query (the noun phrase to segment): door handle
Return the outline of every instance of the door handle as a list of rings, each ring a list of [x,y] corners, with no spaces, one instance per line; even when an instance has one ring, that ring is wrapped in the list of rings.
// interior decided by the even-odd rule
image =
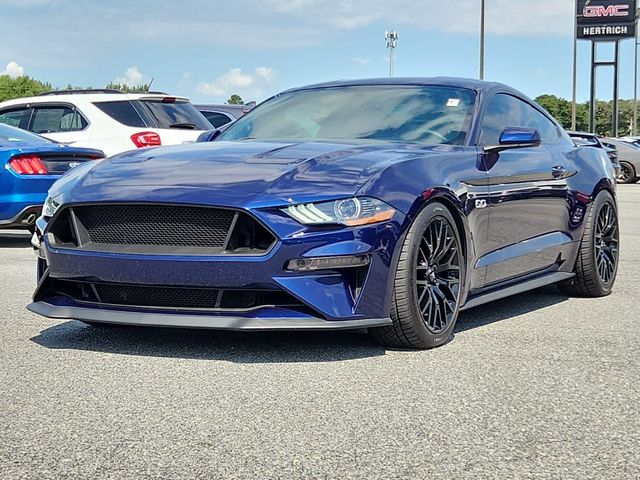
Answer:
[[[563,166],[558,165],[553,167],[552,168],[552,176],[557,179],[562,178],[566,175],[567,171]]]

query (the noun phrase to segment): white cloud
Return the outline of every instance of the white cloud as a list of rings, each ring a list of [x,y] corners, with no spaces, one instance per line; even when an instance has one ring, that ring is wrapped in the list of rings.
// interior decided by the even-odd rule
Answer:
[[[364,66],[369,64],[371,61],[371,59],[367,58],[358,57],[354,57],[353,60],[356,64]]]
[[[127,69],[122,76],[116,77],[114,80],[115,83],[118,83],[133,87],[147,83],[149,82],[149,77],[145,75],[141,72],[137,66],[132,66]]]
[[[12,78],[16,78],[19,77],[24,76],[24,68],[15,61],[10,61],[6,66],[6,67],[0,74],[1,75],[7,75]]]
[[[232,68],[224,74],[209,82],[201,82],[198,86],[197,91],[208,96],[221,97],[227,97],[233,94],[238,94],[247,100],[263,97],[273,82],[275,75],[273,68],[262,66],[255,69],[254,73],[245,73],[239,68]]]

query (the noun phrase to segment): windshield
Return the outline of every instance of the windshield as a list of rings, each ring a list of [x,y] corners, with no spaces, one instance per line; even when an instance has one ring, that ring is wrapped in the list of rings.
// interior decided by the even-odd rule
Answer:
[[[351,141],[355,140],[463,145],[469,128],[476,93],[466,89],[435,86],[390,86],[386,85],[320,88],[293,92],[277,96],[261,105],[235,123],[218,138],[222,140],[234,140],[251,139],[262,141]]]
[[[19,142],[40,143],[53,143],[53,142],[45,138],[20,129],[3,124],[0,124],[0,144],[6,145],[7,144]]]

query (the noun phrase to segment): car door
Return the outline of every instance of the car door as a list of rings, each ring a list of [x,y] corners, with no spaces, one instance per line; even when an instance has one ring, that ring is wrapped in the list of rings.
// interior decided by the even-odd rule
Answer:
[[[478,260],[478,267],[486,269],[485,286],[557,269],[570,250],[568,194],[567,180],[573,173],[569,160],[561,152],[560,145],[567,140],[559,133],[559,127],[537,108],[521,99],[506,93],[498,93],[489,102],[482,121],[479,141],[479,145],[498,145],[501,133],[508,127],[521,127],[537,129],[542,141],[541,146],[516,148],[484,154],[488,176],[489,198],[489,231],[484,255]]]
[[[89,124],[82,114],[78,111],[74,105],[59,103],[54,103],[43,105],[33,105],[33,112],[29,129],[31,131],[61,143],[84,147],[89,146],[88,129]]]

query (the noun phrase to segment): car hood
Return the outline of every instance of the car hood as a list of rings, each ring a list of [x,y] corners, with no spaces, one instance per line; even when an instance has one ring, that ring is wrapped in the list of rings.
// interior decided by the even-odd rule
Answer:
[[[242,142],[217,142],[131,151],[108,159],[63,181],[57,190],[73,189],[72,201],[141,200],[150,192],[187,192],[191,189],[203,189],[214,195],[237,200],[256,195],[268,196],[285,201],[303,201],[307,198],[335,197],[355,194],[364,183],[392,163],[435,153],[439,150],[450,150],[455,147],[402,144],[342,144],[318,142],[296,143],[269,143],[246,141]]]

